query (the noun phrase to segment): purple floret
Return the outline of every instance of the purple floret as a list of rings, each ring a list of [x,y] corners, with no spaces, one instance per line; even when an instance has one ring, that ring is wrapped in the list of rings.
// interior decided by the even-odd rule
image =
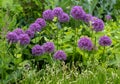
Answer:
[[[26,45],[30,43],[30,36],[29,38],[28,34],[20,34],[19,39],[20,45]]]
[[[14,43],[18,42],[18,37],[16,33],[14,32],[8,32],[6,37],[8,42],[10,43]]]
[[[46,42],[45,44],[44,42],[43,48],[46,53],[50,53],[54,52],[55,47],[53,42]]]
[[[46,22],[43,18],[39,18],[34,22],[37,23],[42,27],[40,28],[44,28],[46,26]]]
[[[81,6],[74,6],[71,10],[71,14],[74,19],[83,20],[83,19],[85,15],[85,13]]]
[[[99,45],[104,46],[110,46],[112,43],[111,39],[107,36],[103,36],[101,37],[100,37],[99,41]]]
[[[92,15],[90,14],[85,14],[84,19],[83,17],[83,21],[85,21],[86,23],[90,23],[88,22],[92,21]]]
[[[17,35],[24,34],[24,31],[20,28],[18,28],[12,31],[15,32]]]
[[[83,37],[79,39],[78,43],[78,47],[83,50],[88,50],[88,51],[92,50],[93,46],[91,39],[88,37]]]
[[[93,20],[92,23],[93,30],[97,32],[104,30],[104,22],[100,19],[97,18]]]
[[[53,9],[53,12],[54,16],[58,17],[63,13],[63,9],[61,7],[57,7]]]
[[[32,23],[29,28],[31,31],[38,32],[41,30],[41,26],[37,23]]]
[[[37,44],[32,48],[32,54],[35,56],[39,56],[43,54],[44,52],[43,47]]]
[[[29,29],[25,31],[26,35],[27,33],[29,37],[32,38],[34,37],[35,32]]]
[[[66,60],[67,59],[66,54],[64,51],[60,50],[56,51],[56,52],[53,57],[55,58],[53,59],[60,60]]]
[[[53,20],[54,17],[53,12],[52,10],[48,9],[49,10],[45,10],[43,13],[43,18],[46,20]]]
[[[60,22],[69,22],[69,15],[65,13],[62,13],[58,18]]]
[[[106,15],[105,18],[107,20],[109,20],[113,18],[109,15]]]

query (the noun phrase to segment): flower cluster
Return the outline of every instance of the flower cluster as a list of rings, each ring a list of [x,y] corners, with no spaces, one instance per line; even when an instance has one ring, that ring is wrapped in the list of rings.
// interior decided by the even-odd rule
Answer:
[[[107,20],[109,20],[113,18],[109,15],[106,15],[105,18]]]
[[[61,22],[69,22],[69,16],[66,12],[65,14],[63,10],[61,7],[57,7],[52,10],[49,9],[44,11],[43,14],[43,18],[46,20],[53,20],[54,17],[57,17],[60,23]]]
[[[8,42],[10,43],[14,43],[18,42],[18,37],[16,33],[14,32],[8,32],[7,36],[6,37]]]
[[[51,42],[47,42],[43,44],[43,48],[45,52],[50,53],[54,52],[55,46],[53,45],[55,44]]]
[[[38,56],[43,54],[44,52],[43,47],[37,44],[32,48],[32,53],[34,56]]]
[[[17,35],[24,34],[24,31],[20,28],[16,28],[13,32],[17,34]]]
[[[61,60],[66,60],[67,57],[66,56],[65,52],[61,50],[60,50],[56,51],[56,53],[54,55],[54,59]]]
[[[18,28],[12,31],[13,32],[8,32],[6,37],[9,44],[10,43],[15,43],[19,42],[21,46],[27,45],[29,44],[31,39],[34,38],[36,32],[40,32],[46,25],[46,20],[52,21],[55,18],[53,17],[57,17],[58,21],[62,23],[65,22],[69,22],[70,18],[68,14],[64,12],[62,8],[61,7],[57,7],[52,10],[49,9],[44,11],[42,15],[43,18],[37,18],[35,22],[31,23],[29,27],[26,31],[24,31],[20,28]],[[102,31],[104,28],[104,24],[103,20],[86,13],[81,6],[76,6],[72,7],[72,8],[70,13],[71,15],[74,19],[83,21],[88,24],[90,24],[91,27],[92,25],[92,30],[94,30],[96,32]],[[67,59],[66,54],[64,51],[60,50],[56,51],[55,53],[54,52],[55,50],[55,46],[53,42],[47,42],[42,45],[36,44],[38,45],[33,46],[32,50],[31,51],[34,56],[39,56],[44,54],[45,53],[54,53],[54,56],[53,54],[53,57],[54,59],[59,60],[65,60]],[[78,47],[83,50],[91,51],[93,49],[94,45],[89,37],[85,36],[83,37],[81,37],[78,42]],[[99,45],[104,46],[110,46],[112,43],[111,39],[107,36],[102,36],[99,40]],[[106,15],[106,20],[110,19],[112,18],[108,15],[107,17]]]
[[[83,20],[83,18],[85,14],[85,13],[81,6],[74,6],[71,10],[71,14],[73,18],[79,20]]]
[[[104,28],[104,22],[100,19],[91,15],[92,14],[86,14],[82,7],[80,6],[74,6],[71,10],[71,15],[74,19],[79,20],[81,20],[85,22],[90,24],[91,22],[92,24],[93,30],[97,32],[100,31],[102,31]]]
[[[102,36],[101,38],[100,36],[99,43],[101,46],[110,46],[112,42],[110,38],[107,36]]]
[[[94,19],[92,23],[93,30],[97,32],[102,31],[104,28],[104,22],[100,19],[96,18],[98,19]]]
[[[38,32],[41,30],[41,26],[37,23],[32,23],[29,28],[31,31]]]
[[[45,54],[46,53],[53,53],[55,49],[54,43],[52,42],[48,42],[44,43],[44,44],[40,46],[41,45],[38,46],[37,44],[37,46],[42,48]],[[36,44],[32,49],[32,53],[34,49],[34,53],[35,52],[37,52],[37,50],[35,51],[36,47]],[[36,53],[33,54],[34,56],[35,54]],[[37,55],[38,54],[36,54],[36,55]]]
[[[69,18],[68,14],[64,13],[62,13],[58,18],[60,22],[69,22]]]
[[[79,39],[78,43],[78,47],[83,50],[88,50],[88,51],[92,50],[93,46],[92,42],[89,37],[83,37]]]
[[[39,18],[34,22],[37,23],[42,27],[40,28],[44,28],[46,26],[46,22],[43,18]]]
[[[42,45],[41,46],[37,44],[38,45],[33,46],[32,51],[33,56],[40,56],[44,54],[45,53],[53,53],[55,51],[55,47],[53,42],[47,42]],[[59,60],[66,60],[67,59],[66,54],[64,51],[60,50],[59,50],[55,52],[53,56],[54,59]]]
[[[53,9],[53,12],[54,16],[58,17],[62,15],[63,11],[64,10],[60,7],[57,7]]]
[[[25,31],[26,35],[27,33],[29,37],[32,38],[34,37],[35,32],[29,29]]]
[[[30,36],[29,38],[28,34],[20,34],[18,37],[21,45],[26,45],[30,43]]]
[[[46,20],[53,20],[54,16],[53,11],[49,9],[43,12],[43,18]]]

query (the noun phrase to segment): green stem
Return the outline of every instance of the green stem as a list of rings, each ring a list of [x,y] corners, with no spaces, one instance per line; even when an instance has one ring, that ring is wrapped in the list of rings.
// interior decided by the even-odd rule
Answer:
[[[105,47],[104,45],[103,52],[101,59],[101,62],[105,62],[106,60],[105,51]]]
[[[63,49],[64,43],[63,44],[64,34],[64,27],[61,29],[63,29],[62,34],[61,38],[62,36],[62,43],[61,47],[63,48],[60,49]],[[62,24],[61,25],[62,27]]]
[[[58,35],[59,30],[58,29],[58,21],[57,24],[57,51],[58,49],[59,44],[58,41],[58,37],[59,33]]]

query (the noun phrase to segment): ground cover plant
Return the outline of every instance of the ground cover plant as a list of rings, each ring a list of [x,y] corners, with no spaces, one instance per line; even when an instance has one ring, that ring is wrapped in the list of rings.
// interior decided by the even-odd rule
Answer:
[[[10,6],[12,8],[9,1],[5,0],[9,5],[3,7],[1,11],[0,19],[1,23],[0,28],[1,26],[0,45],[0,65],[1,63],[0,70],[0,83],[3,84],[55,84],[59,83],[66,84],[120,84],[120,54],[119,50],[120,46],[119,42],[120,40],[119,35],[120,37],[120,25],[119,16],[115,17],[112,13],[117,10],[113,10],[115,2],[120,2],[116,1],[111,3],[107,2],[107,5],[104,5],[104,0],[100,1],[95,0],[94,7],[92,1],[88,3],[80,1],[76,1],[68,0],[67,4],[69,10],[66,10],[64,5],[60,5],[59,3],[64,3],[64,0],[58,1],[60,0],[54,2],[55,5],[51,4],[47,6],[44,6],[49,3],[54,3],[46,0],[42,2],[32,0],[31,2],[25,0],[22,2],[17,1],[16,6],[20,8],[17,13],[21,15],[22,9],[21,3],[31,3],[33,2],[37,4],[33,6],[40,6],[40,4],[45,2],[45,4],[42,4],[41,11],[35,15],[34,14],[31,16],[36,16],[32,19],[28,18],[28,21],[26,15],[19,17],[16,15],[13,16],[15,10],[8,10],[7,6]],[[90,7],[88,11],[86,7],[86,4]],[[3,0],[1,4],[6,4]],[[85,3],[85,5],[81,5],[81,3]],[[24,21],[21,20],[25,17]],[[27,14],[29,15],[29,11]],[[10,0],[13,1],[15,0]],[[111,8],[106,8],[109,7]],[[97,11],[100,10],[102,11]],[[116,14],[117,16],[117,11]]]

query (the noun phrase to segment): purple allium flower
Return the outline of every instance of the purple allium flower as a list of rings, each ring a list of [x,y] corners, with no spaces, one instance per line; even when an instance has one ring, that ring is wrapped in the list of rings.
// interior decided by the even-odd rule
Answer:
[[[29,28],[31,31],[38,32],[41,30],[41,26],[37,23],[32,23]]]
[[[15,32],[17,35],[24,34],[24,31],[20,28],[18,28],[12,31]]]
[[[55,47],[53,42],[46,42],[45,44],[44,42],[43,48],[45,52],[50,53],[54,52]]]
[[[35,32],[29,29],[25,31],[26,35],[27,33],[29,37],[32,38],[34,37]]]
[[[26,45],[30,43],[30,36],[29,38],[28,34],[20,34],[19,39],[21,45]]]
[[[92,15],[90,14],[85,14],[84,19],[83,17],[83,21],[85,21],[86,23],[90,23],[88,22],[92,21]]]
[[[43,18],[39,18],[34,22],[37,23],[42,27],[40,28],[42,28],[46,26],[46,22]]]
[[[55,58],[53,59],[60,60],[66,60],[67,59],[66,54],[64,51],[60,50],[56,51],[56,52],[53,57]]]
[[[60,22],[69,22],[69,15],[65,13],[62,13],[58,18]]]
[[[106,15],[105,18],[107,20],[109,20],[113,18],[109,15]]]
[[[103,30],[104,28],[104,22],[100,19],[96,18],[98,19],[94,19],[92,22],[92,26],[94,31],[98,32]]]
[[[43,54],[44,52],[43,47],[37,44],[32,48],[32,53],[34,56],[38,56]]]
[[[91,39],[88,37],[83,37],[79,39],[78,43],[78,47],[83,50],[88,50],[88,51],[92,50],[93,46]]]
[[[74,6],[71,10],[71,14],[74,19],[78,19],[83,20],[83,19],[85,15],[85,13],[81,6]]]
[[[53,12],[52,10],[48,9],[49,10],[45,10],[43,13],[43,18],[46,20],[53,20],[54,17]]]
[[[63,9],[61,7],[57,7],[53,9],[53,12],[54,16],[58,17],[59,16],[63,13]]]
[[[11,43],[16,43],[18,41],[18,37],[16,33],[14,32],[8,32],[6,37],[8,42]]]
[[[100,36],[99,43],[101,46],[110,46],[112,43],[111,39],[107,36],[102,36],[101,38]]]

